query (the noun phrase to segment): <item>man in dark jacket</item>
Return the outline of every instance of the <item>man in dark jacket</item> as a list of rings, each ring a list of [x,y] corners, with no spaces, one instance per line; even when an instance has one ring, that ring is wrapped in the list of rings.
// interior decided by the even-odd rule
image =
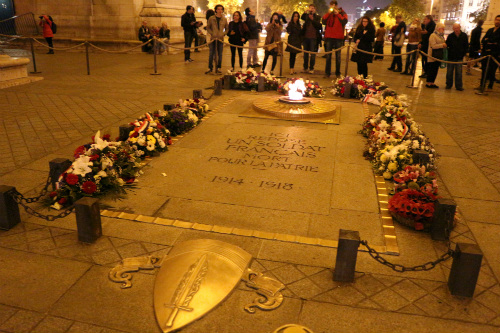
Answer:
[[[202,22],[197,22],[194,13],[194,7],[189,4],[186,8],[186,13],[181,16],[181,25],[184,31],[185,44],[185,48],[190,48],[192,44],[193,40],[196,36],[198,27],[201,26]],[[186,63],[194,61],[190,57],[190,49],[184,50],[185,60]]]
[[[469,56],[470,59],[475,59],[479,58],[479,56],[478,52],[479,52],[481,48],[481,44],[482,26],[484,22],[483,20],[479,20],[476,27],[471,31],[470,41]]]
[[[486,33],[481,42],[482,46],[481,52],[481,56],[490,55],[498,61],[500,61],[500,15],[496,15],[494,22],[494,27],[490,28]],[[482,68],[481,87],[489,80],[488,89],[492,89],[495,81],[495,74],[498,67],[497,63],[490,58],[488,65],[488,58],[482,60]]]
[[[302,33],[304,37],[303,42],[304,49],[305,51],[318,52],[318,46],[321,40],[321,33],[322,29],[321,18],[316,12],[316,8],[314,4],[309,4],[309,10],[301,16],[301,19],[306,22],[303,24]],[[304,52],[304,72],[314,73],[314,70],[316,54],[311,54]]]
[[[345,39],[344,32],[348,19],[346,12],[338,6],[337,0],[332,0],[330,3],[330,12],[325,14],[322,18],[322,22],[325,26],[325,52],[329,52],[333,50],[342,47]],[[341,51],[336,51],[336,68],[335,73],[336,77],[341,75],[340,69],[341,63]],[[331,65],[332,55],[331,53],[327,55],[325,70],[326,77],[331,76]]]
[[[434,32],[436,25],[436,24],[433,19],[432,15],[427,15],[424,19],[422,26],[421,39],[422,39],[421,43],[418,47],[425,53],[429,52],[428,51],[429,43],[429,39],[430,35]],[[425,78],[427,77],[426,72],[427,56],[426,56],[422,54],[421,60],[422,64],[422,75],[420,75],[420,78]]]
[[[138,33],[138,38],[141,42],[145,43],[146,42],[151,38],[151,34],[150,30],[147,26],[147,21],[143,21]],[[151,42],[142,46],[142,50],[143,52],[147,52],[151,51],[153,46],[152,46]]]
[[[453,26],[453,33],[447,36],[446,43],[448,50],[448,61],[461,62],[466,54],[469,47],[468,42],[468,37],[463,31],[462,33],[460,24],[456,23]],[[446,89],[451,89],[453,85],[453,77],[455,72],[455,88],[459,91],[463,91],[462,74],[462,64],[447,64],[446,85]]]
[[[402,18],[402,15],[398,14],[395,18],[397,27],[391,41],[392,45],[392,54],[401,54],[402,45],[400,46],[396,45],[396,40],[401,38],[405,39],[406,25]],[[395,72],[402,72],[402,56],[394,56],[391,65],[387,70],[392,70]]]
[[[256,47],[258,46],[259,38],[259,34],[260,30],[259,25],[256,21],[254,12],[250,7],[245,9],[246,20],[245,22],[249,30],[248,36],[248,40],[249,46],[247,57],[247,68],[254,68],[259,66],[259,61]]]

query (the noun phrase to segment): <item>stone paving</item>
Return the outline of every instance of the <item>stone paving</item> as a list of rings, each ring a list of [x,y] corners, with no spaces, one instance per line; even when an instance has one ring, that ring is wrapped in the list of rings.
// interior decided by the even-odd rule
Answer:
[[[243,311],[243,306],[253,299],[255,294],[242,284],[222,305],[202,319],[185,328],[181,332],[270,332],[281,325],[295,322],[309,327],[315,332],[350,332],[354,330],[372,332],[498,332],[500,325],[500,261],[498,256],[500,245],[496,237],[500,231],[500,183],[498,105],[500,95],[497,87],[487,96],[476,96],[472,90],[479,76],[465,77],[465,91],[460,93],[454,90],[408,89],[409,77],[386,71],[388,59],[369,66],[376,79],[384,81],[399,92],[408,94],[412,102],[411,111],[434,143],[441,156],[439,167],[441,194],[454,199],[459,204],[460,219],[451,236],[452,242],[478,243],[485,255],[474,298],[466,299],[451,296],[446,286],[451,262],[446,262],[427,272],[396,273],[377,263],[364,252],[359,252],[355,283],[344,284],[331,281],[336,249],[247,237],[226,235],[103,217],[103,236],[95,244],[85,245],[78,242],[74,215],[50,223],[22,213],[23,223],[0,235],[0,332],[159,332],[152,308],[154,273],[142,271],[134,276],[134,288],[124,291],[107,280],[107,271],[123,258],[148,254],[163,255],[184,239],[213,238],[236,244],[254,256],[253,268],[286,284],[284,304],[277,310],[249,315]],[[180,54],[160,58],[159,65],[160,76],[149,76],[152,69],[151,57],[143,54],[123,55],[91,55],[92,76],[85,75],[84,56],[80,53],[59,53],[53,57],[40,55],[38,65],[45,79],[37,83],[0,90],[1,134],[8,139],[0,141],[0,183],[14,186],[27,195],[33,195],[39,191],[47,173],[47,162],[54,157],[70,157],[75,146],[86,143],[98,128],[116,133],[116,128],[136,116],[182,97],[190,97],[192,89],[209,87],[215,77],[204,75],[206,52],[195,54],[195,63],[185,65]],[[446,244],[431,241],[428,236],[397,226],[396,231],[401,252],[399,257],[387,256],[391,262],[414,266],[434,259],[446,250]],[[210,104],[218,113],[175,144],[172,151],[192,146],[210,126],[217,130],[217,122],[233,124],[239,107],[230,103],[246,94],[224,91],[223,96],[211,99]],[[346,113],[339,127],[332,129],[343,135],[357,132],[360,119]],[[165,210],[171,218],[197,219],[204,216],[194,211],[198,207],[184,203],[185,210]],[[145,200],[132,195],[132,199],[120,206],[139,213],[149,208]],[[146,169],[145,182],[154,180],[153,167]],[[315,130],[327,125],[307,124],[298,126]],[[330,83],[320,75],[314,75],[324,87]],[[443,86],[444,75],[441,69],[437,84]],[[255,120],[250,123],[265,125],[267,121]],[[167,201],[182,203],[179,199],[167,197]],[[260,212],[265,219],[273,211]],[[322,68],[323,60],[319,57],[317,68]]]

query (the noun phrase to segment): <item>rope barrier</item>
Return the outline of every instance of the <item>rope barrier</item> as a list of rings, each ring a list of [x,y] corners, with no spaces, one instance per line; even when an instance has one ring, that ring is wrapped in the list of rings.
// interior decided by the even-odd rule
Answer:
[[[138,45],[126,50],[112,51],[106,50],[95,45],[89,42],[87,42],[89,46],[91,46],[96,49],[107,53],[115,53],[113,54],[121,53],[125,53],[134,50],[147,44],[151,42],[154,39],[150,39],[142,44]]]
[[[321,53],[319,52],[310,51],[302,49],[303,48],[298,48],[290,44],[286,41],[283,41],[283,43],[288,44],[286,45],[294,49],[305,53],[314,54],[332,54],[339,51],[350,46],[346,45],[345,45],[337,49],[334,49],[330,51]]]
[[[455,61],[447,61],[443,60],[433,57],[422,51],[419,52],[423,55],[424,55],[433,60],[445,63],[454,64],[465,64],[477,62],[489,57],[489,55],[478,58],[473,60],[457,62]]]
[[[356,48],[358,47],[352,46],[353,50],[357,52],[358,51],[362,53],[368,54],[376,56],[381,56],[381,54],[379,53],[375,53]],[[383,56],[390,56],[395,57],[400,56],[414,54],[412,53],[418,52],[418,50],[414,50],[406,53],[396,54],[383,54]]]
[[[186,50],[197,49],[201,48],[206,47],[210,44],[214,42],[216,40],[212,40],[202,45],[186,48],[175,47],[170,44],[167,44],[158,39],[156,39],[156,42],[165,45],[166,47],[181,50]]]
[[[86,42],[84,42],[75,46],[66,48],[59,48],[49,47],[49,46],[42,43],[35,38],[31,37],[29,37],[39,44],[49,49],[53,50],[64,51],[77,48],[83,45],[85,45]]]
[[[490,56],[493,61],[500,67],[500,63],[494,56]]]

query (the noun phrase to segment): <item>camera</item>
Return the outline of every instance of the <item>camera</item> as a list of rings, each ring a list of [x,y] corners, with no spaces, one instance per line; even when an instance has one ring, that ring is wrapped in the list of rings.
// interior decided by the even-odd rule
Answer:
[[[39,19],[43,19],[43,16],[39,16]]]
[[[313,15],[313,11],[309,11],[309,15]]]

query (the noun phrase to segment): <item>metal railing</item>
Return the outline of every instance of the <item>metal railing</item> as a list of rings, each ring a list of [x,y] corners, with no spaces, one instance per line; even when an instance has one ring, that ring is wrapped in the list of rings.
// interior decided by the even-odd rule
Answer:
[[[17,16],[16,16],[0,21],[0,34],[4,35],[17,36],[36,36],[40,35],[39,27],[37,22],[33,13],[27,13]]]

